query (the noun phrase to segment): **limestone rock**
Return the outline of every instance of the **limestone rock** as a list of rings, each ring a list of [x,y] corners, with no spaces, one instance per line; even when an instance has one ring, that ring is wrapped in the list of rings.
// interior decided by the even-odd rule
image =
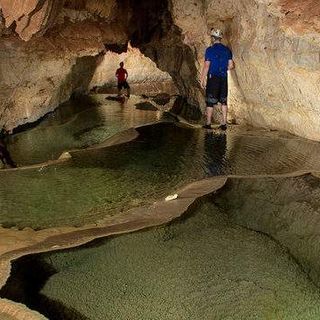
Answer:
[[[188,102],[204,111],[204,93],[199,84],[199,77],[203,62],[204,49],[210,44],[210,28],[222,28],[225,34],[225,43],[232,48],[237,70],[230,72],[230,118],[242,123],[283,130],[315,140],[320,140],[319,113],[320,68],[319,63],[320,35],[319,8],[317,0],[300,1],[296,0],[173,0],[168,3],[154,1],[131,1],[120,5],[116,0],[57,0],[24,0],[18,1],[0,0],[1,11],[0,20],[0,66],[1,70],[0,81],[2,89],[0,95],[0,126],[14,127],[25,122],[37,119],[67,99],[74,90],[85,90],[104,83],[114,83],[114,71],[121,59],[126,59],[127,68],[131,70],[129,80],[136,84],[147,80],[163,81],[172,78],[181,94],[187,98]],[[97,69],[91,64],[85,65],[83,57],[96,56],[106,45],[110,48],[124,48],[129,40],[154,62],[140,59],[138,52],[130,52],[132,59],[110,53]]]
[[[5,21],[6,27],[9,27],[15,23],[15,30],[23,40],[30,40],[32,36],[39,33],[42,34],[51,26],[58,14],[63,4],[63,0],[48,0],[44,1],[36,0],[0,0],[0,7],[2,10]]]
[[[188,1],[173,0],[172,5],[172,12],[173,22],[181,29],[181,34],[185,35],[184,42],[193,53],[194,64],[199,72],[193,74],[194,84],[187,79],[187,74],[180,71],[183,84],[188,87],[188,94],[196,93],[190,87],[197,88],[197,79],[203,60],[204,49],[210,42],[209,31],[212,27],[224,29],[225,35],[225,43],[232,48],[237,70],[230,72],[230,118],[235,118],[237,122],[283,130],[305,137],[316,140],[320,140],[320,128],[318,124],[319,120],[320,108],[318,93],[320,89],[320,78],[319,55],[320,39],[318,14],[320,10],[316,0],[310,0],[303,2],[295,0],[242,0],[238,1],[226,0]],[[205,103],[199,92],[198,101]]]
[[[163,106],[170,102],[171,97],[170,96],[169,94],[165,93],[159,93],[161,94],[157,94],[152,100],[157,104]]]
[[[48,319],[37,312],[33,311],[32,311],[25,306],[21,304],[17,303],[4,299],[0,299],[0,318],[4,320],[8,319],[9,320],[45,320]]]
[[[5,126],[8,130],[25,123],[35,121],[54,109],[63,102],[69,99],[72,93],[76,91],[86,92],[89,88],[89,84],[96,68],[97,54],[104,49],[104,42],[110,42],[127,43],[127,37],[120,24],[105,23],[100,21],[83,21],[67,22],[63,24],[59,24],[50,29],[44,37],[37,37],[25,42],[13,35],[6,37],[0,38],[0,67],[1,71],[0,80],[2,89],[0,93],[0,127]],[[64,17],[71,12],[61,12]]]
[[[103,56],[99,62],[89,87],[100,86],[115,86],[116,82],[115,71],[119,68],[119,64],[122,60],[124,63],[124,67],[128,72],[128,81],[130,85],[134,83],[141,83],[145,84],[158,82],[173,81],[169,74],[158,69],[155,63],[149,58],[144,56],[138,48],[132,48],[129,44],[127,51],[119,54],[109,51]]]

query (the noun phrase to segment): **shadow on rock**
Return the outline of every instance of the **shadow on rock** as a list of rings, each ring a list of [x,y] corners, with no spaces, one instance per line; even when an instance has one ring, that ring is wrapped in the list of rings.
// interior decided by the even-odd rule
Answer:
[[[58,272],[49,264],[45,262],[38,257],[34,256],[27,256],[19,259],[19,263],[14,262],[12,268],[11,275],[6,284],[0,291],[0,297],[24,304],[31,309],[39,312],[51,320],[90,320],[88,318],[74,309],[64,306],[61,302],[47,298],[46,296],[41,294],[41,290],[50,277]]]
[[[143,102],[135,104],[136,108],[136,109],[140,110],[151,111],[158,111],[158,110],[152,103],[148,102]]]

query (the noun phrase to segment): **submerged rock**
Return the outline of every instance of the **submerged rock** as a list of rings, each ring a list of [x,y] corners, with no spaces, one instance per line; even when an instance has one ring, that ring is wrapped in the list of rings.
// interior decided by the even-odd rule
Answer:
[[[58,160],[62,160],[71,159],[72,157],[70,153],[68,152],[64,152],[59,156]]]
[[[162,93],[157,95],[152,99],[156,104],[163,106],[170,102],[171,97],[170,96],[170,95],[166,93]]]
[[[158,111],[158,107],[157,109],[152,103],[148,102],[140,102],[142,103],[138,103],[134,106],[136,106],[136,109],[142,110],[157,111]]]
[[[15,270],[20,270],[23,276],[16,273],[13,278],[21,278],[20,283],[12,281],[11,288],[7,285],[7,295],[16,287],[23,292],[24,288],[37,287],[43,279],[47,280],[41,288],[41,294],[32,294],[27,297],[39,310],[44,310],[48,319],[79,319],[71,315],[80,315],[84,318],[100,320],[111,319],[119,320],[132,319],[182,320],[225,319],[239,320],[256,319],[282,319],[287,320],[316,319],[320,318],[320,292],[285,249],[269,237],[236,225],[223,210],[206,198],[194,205],[186,214],[186,218],[172,222],[168,225],[107,239],[99,240],[80,248],[43,254],[29,258],[30,264],[23,264],[29,259],[21,259],[16,265]],[[31,283],[27,273],[34,274],[34,270],[38,270]]]
[[[178,194],[172,194],[174,195],[170,195],[165,198],[165,201],[170,201],[174,200],[178,198]]]

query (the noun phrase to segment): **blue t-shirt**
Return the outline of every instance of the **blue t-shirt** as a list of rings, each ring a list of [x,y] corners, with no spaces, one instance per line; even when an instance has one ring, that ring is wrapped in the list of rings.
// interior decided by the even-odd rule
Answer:
[[[205,56],[205,61],[210,61],[209,74],[216,76],[223,77],[227,77],[228,65],[229,60],[232,60],[232,53],[230,49],[224,45],[220,43],[215,43],[217,44],[214,44],[210,47],[206,49]]]

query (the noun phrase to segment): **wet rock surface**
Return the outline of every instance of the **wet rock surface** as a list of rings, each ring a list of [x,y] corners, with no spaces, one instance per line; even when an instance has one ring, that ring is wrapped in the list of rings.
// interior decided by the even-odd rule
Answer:
[[[26,247],[34,245],[37,251],[58,249],[59,227],[82,226],[119,213],[119,224],[127,222],[124,216],[127,209],[149,204],[151,215],[154,201],[176,192],[177,188],[196,179],[219,175],[229,176],[227,185],[218,193],[188,211],[185,219],[163,227],[102,241],[93,245],[59,253],[46,254],[18,262],[22,267],[1,294],[23,302],[55,319],[106,319],[127,319],[129,314],[135,319],[202,319],[212,317],[234,319],[319,319],[319,313],[318,211],[319,203],[319,144],[281,133],[229,127],[227,136],[218,131],[206,132],[193,124],[202,120],[205,96],[198,78],[203,61],[203,54],[210,41],[208,34],[211,27],[224,29],[225,41],[233,50],[236,67],[230,74],[230,118],[239,123],[283,130],[315,140],[320,140],[319,117],[319,7],[316,1],[278,0],[202,1],[198,0],[148,1],[130,0],[126,2],[98,0],[74,1],[30,0],[16,1],[0,0],[0,126],[9,129],[37,120],[73,95],[114,80],[106,74],[132,49],[132,60],[126,60],[131,69],[132,87],[147,95],[178,90],[181,96],[170,111],[194,123],[163,124],[130,131],[129,137],[113,137],[125,143],[107,149],[105,121],[101,121],[101,109],[87,117],[85,112],[71,120],[38,128],[28,145],[29,133],[11,136],[13,159],[53,159],[68,146],[87,147],[102,142],[98,149],[70,152],[64,162],[50,163],[44,166],[1,172],[0,200],[0,231],[5,241],[0,242],[0,252],[15,248],[19,251],[1,258],[1,280],[10,273],[7,261],[27,252]],[[0,317],[7,319],[41,317],[11,304],[5,310],[0,299]],[[47,130],[52,140],[52,149],[37,158],[42,134]],[[82,232],[81,243],[104,234],[98,227]],[[131,221],[131,231],[154,225],[141,214],[139,222]],[[57,234],[44,245],[47,234],[30,229],[53,228]],[[76,246],[75,235],[65,234],[64,242]],[[105,49],[112,51],[101,62],[101,52]],[[153,101],[162,106],[168,98]],[[62,147],[66,135],[72,138]],[[141,51],[128,46],[128,40]],[[117,224],[112,232],[123,230]],[[30,277],[32,294],[28,297]],[[138,89],[141,83],[145,85],[142,91]],[[38,132],[38,144],[33,144]]]
[[[319,178],[312,175],[292,178],[268,178],[259,180],[253,179],[252,180],[246,179],[242,180],[232,179],[225,187],[221,194],[214,202],[236,223],[246,228],[267,234],[283,246],[287,248],[290,253],[301,265],[306,273],[319,287],[319,281],[320,267],[318,257],[320,250],[318,238],[319,220],[320,222],[319,211],[320,197]]]
[[[152,100],[157,104],[163,106],[167,104],[168,102],[169,104],[170,98],[171,98],[169,94],[165,93],[163,93],[156,95]]]
[[[153,105],[152,103],[148,102],[141,102],[135,105],[136,109],[141,110],[158,111],[158,108]]]
[[[12,156],[18,163],[20,167],[32,164],[39,164],[51,160],[57,159],[63,152],[75,149],[80,149],[96,145],[103,142],[114,135],[129,128],[157,121],[161,114],[147,114],[135,109],[134,104],[142,100],[137,97],[132,96],[130,100],[125,100],[120,105],[118,96],[92,95],[89,97],[81,97],[71,100],[60,107],[54,112],[46,116],[41,122],[37,123],[30,129],[23,127],[14,134],[6,138]]]

